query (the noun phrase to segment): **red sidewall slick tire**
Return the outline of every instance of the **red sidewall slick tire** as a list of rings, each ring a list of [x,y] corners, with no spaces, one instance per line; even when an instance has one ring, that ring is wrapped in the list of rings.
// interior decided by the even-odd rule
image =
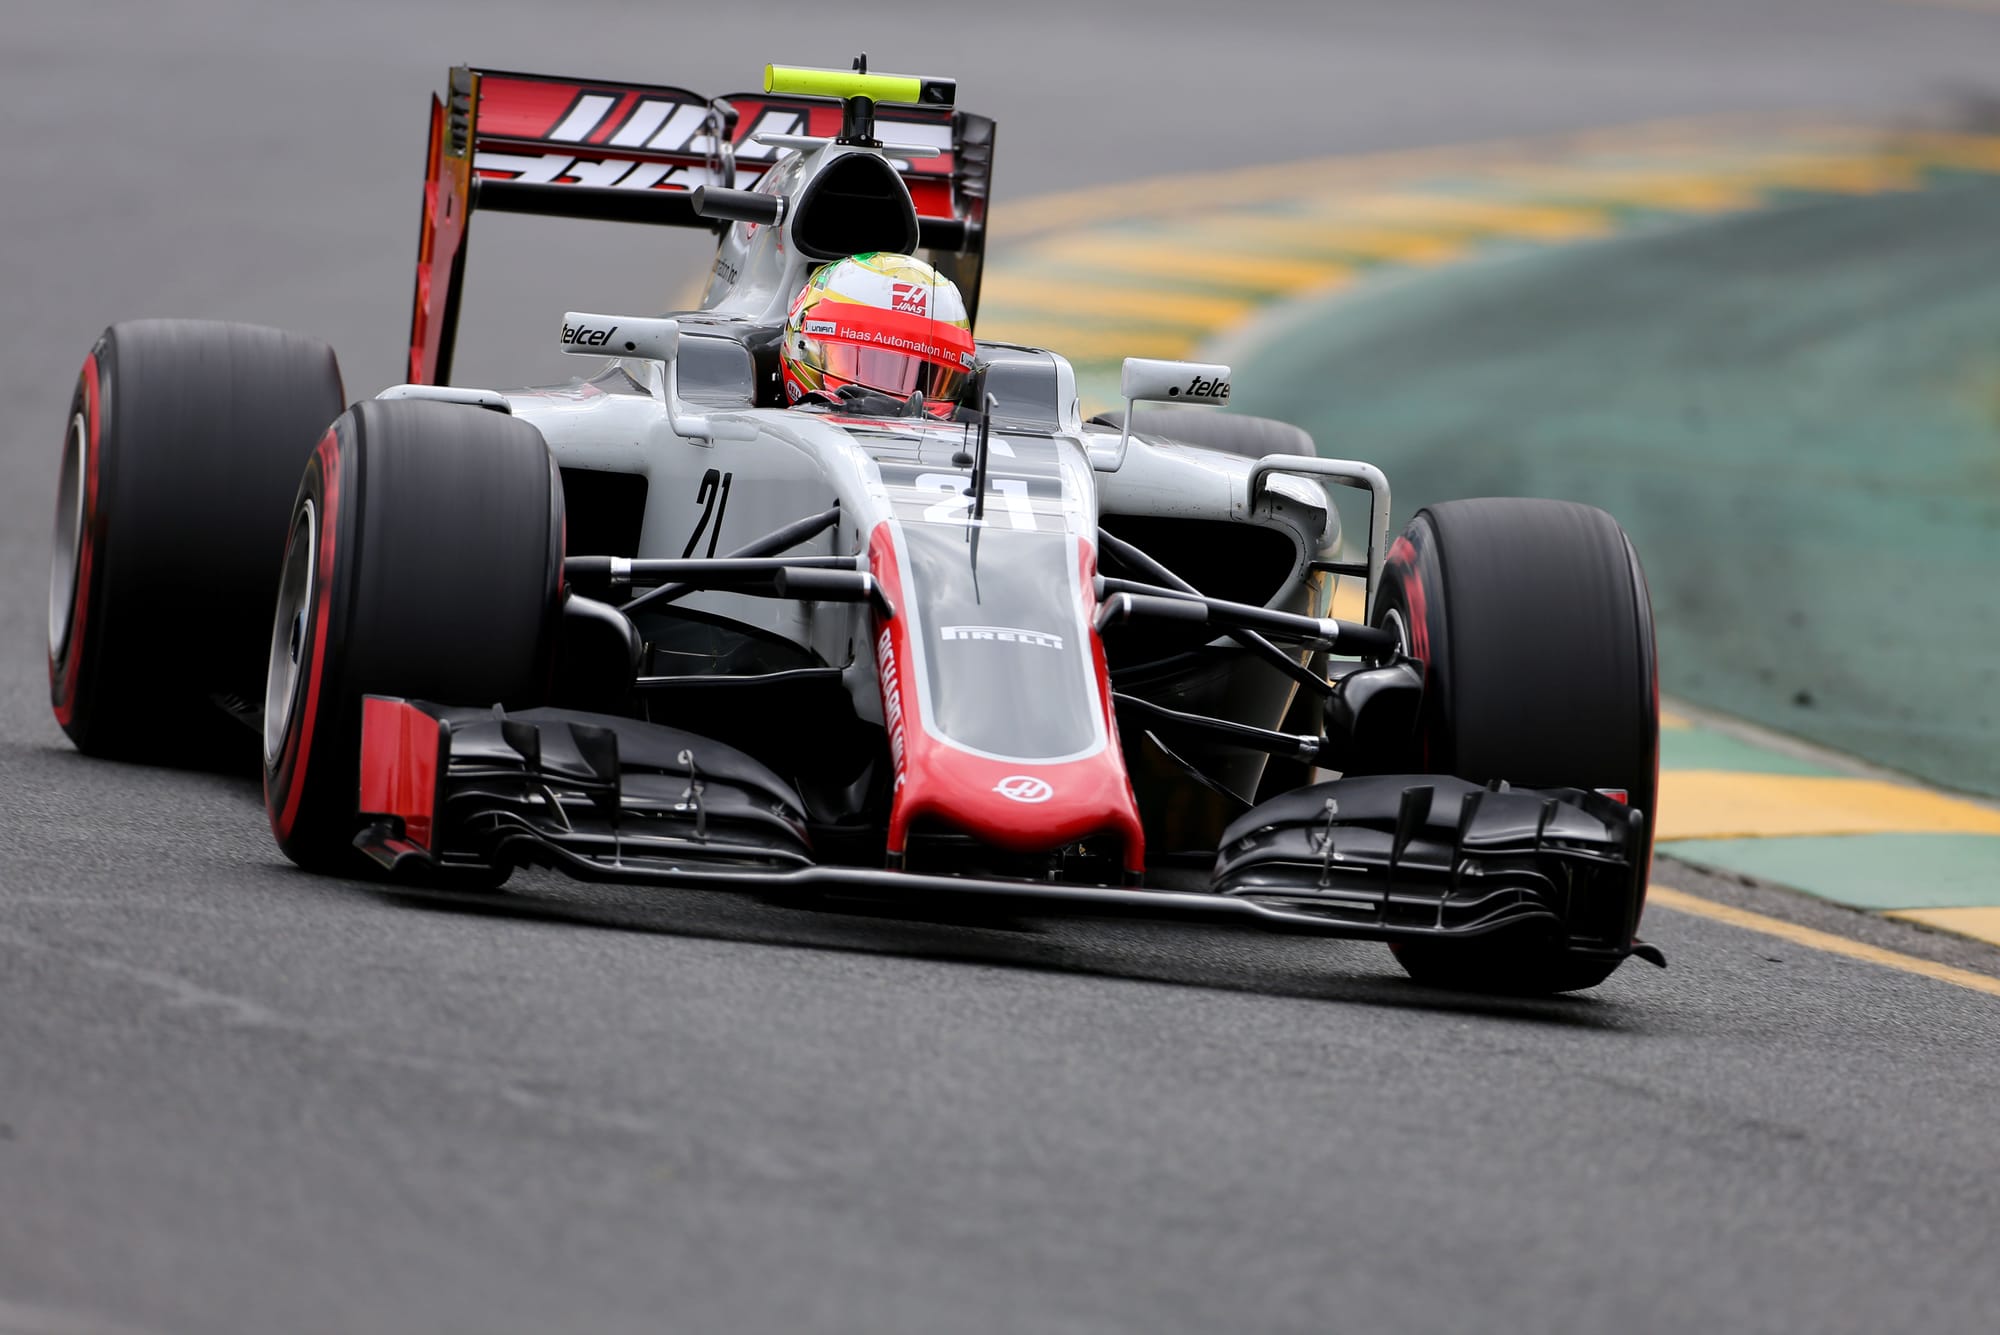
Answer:
[[[343,394],[337,362],[325,343],[256,326],[149,319],[107,328],[84,363],[66,424],[50,578],[49,681],[54,716],[80,750],[92,755],[198,764],[247,765],[255,755],[254,736],[216,703],[253,705],[261,689],[268,621],[288,503],[312,443],[341,409]]]
[[[285,855],[309,870],[354,874],[368,869],[355,848],[361,700],[370,693],[457,705],[528,707],[547,700],[562,593],[562,492],[547,446],[534,427],[486,409],[415,400],[362,402],[342,416],[314,449],[298,491],[270,643],[266,704],[265,797],[273,832]]]
[[[57,501],[55,550],[52,556],[48,666],[52,707],[57,721],[84,751],[91,751],[93,716],[81,702],[83,665],[102,634],[91,637],[89,622],[93,589],[99,576],[98,546],[103,524],[99,511],[102,421],[101,398],[103,380],[99,349],[94,349],[83,365],[67,419]]]
[[[1658,781],[1658,697],[1653,622],[1644,574],[1629,541],[1613,517],[1594,507],[1552,500],[1493,498],[1442,503],[1420,511],[1390,549],[1372,620],[1401,631],[1410,654],[1425,665],[1425,689],[1415,753],[1399,759],[1403,769],[1526,786],[1620,790],[1647,818],[1644,854],[1649,863]],[[1617,966],[1533,943],[1495,938],[1489,942],[1403,944],[1396,957],[1419,981],[1483,991],[1546,993],[1592,986]],[[1643,907],[1644,876],[1630,904],[1610,907],[1630,937]]]

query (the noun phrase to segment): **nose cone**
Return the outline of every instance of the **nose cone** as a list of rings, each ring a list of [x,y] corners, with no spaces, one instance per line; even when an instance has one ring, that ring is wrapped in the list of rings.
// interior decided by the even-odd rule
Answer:
[[[1117,741],[1102,650],[1092,629],[1094,553],[1087,542],[1070,532],[988,530],[972,545],[963,526],[882,523],[871,536],[870,564],[896,613],[879,623],[875,649],[896,781],[887,847],[893,857],[904,853],[912,826],[941,825],[1013,854],[1050,851],[1102,834],[1119,838],[1128,874],[1144,869],[1144,846],[1136,806]]]

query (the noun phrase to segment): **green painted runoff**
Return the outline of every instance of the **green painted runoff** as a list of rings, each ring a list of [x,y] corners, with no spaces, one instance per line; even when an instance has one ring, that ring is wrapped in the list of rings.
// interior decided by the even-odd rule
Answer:
[[[1648,570],[1660,631],[1663,687],[1678,696],[1951,786],[2000,795],[2000,181],[1948,175],[1915,193],[1862,197],[1801,196],[1761,212],[1714,219],[1660,219],[1603,241],[1510,251],[1463,265],[1391,275],[1264,326],[1254,351],[1236,356],[1237,408],[1306,426],[1323,451],[1383,465],[1395,488],[1398,523],[1424,501],[1479,494],[1549,495],[1601,504],[1625,522]]]

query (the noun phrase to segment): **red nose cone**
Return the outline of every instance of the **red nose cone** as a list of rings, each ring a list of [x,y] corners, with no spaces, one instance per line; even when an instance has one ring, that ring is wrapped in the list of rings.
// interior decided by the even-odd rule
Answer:
[[[954,605],[910,585],[911,567],[899,550],[893,524],[883,523],[870,536],[870,565],[897,613],[879,622],[875,649],[896,781],[888,838],[890,854],[903,854],[913,823],[942,824],[1010,853],[1043,853],[1101,834],[1119,837],[1128,874],[1144,870],[1144,842],[1132,789],[1119,751],[1103,649],[1091,627],[1094,553],[1088,543],[1075,539],[1075,557],[1061,588],[1044,590],[1050,600],[1060,600],[1058,631],[940,624]],[[952,735],[945,715],[960,715],[981,701],[937,698],[955,689],[978,690],[990,677],[959,680],[938,671],[932,659],[944,653],[990,653],[996,671],[1043,671],[1051,685],[1074,690],[1085,698],[1056,700],[1039,693],[1034,683],[993,703],[1018,715],[1024,707],[1087,717],[1092,743],[1054,759],[1007,755],[984,737],[986,747]],[[1051,653],[1085,655],[1075,664],[1056,663]],[[1068,536],[1047,535],[1066,544]]]

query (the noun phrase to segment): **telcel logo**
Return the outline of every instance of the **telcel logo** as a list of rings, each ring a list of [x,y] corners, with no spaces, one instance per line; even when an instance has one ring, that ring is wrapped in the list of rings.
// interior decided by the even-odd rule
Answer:
[[[1010,775],[1000,780],[995,786],[993,791],[1013,801],[1030,804],[1036,804],[1048,801],[1054,794],[1053,786],[1038,777],[1026,775]]]
[[[566,323],[562,326],[561,341],[564,345],[585,346],[602,346],[607,344],[615,333],[617,326],[599,330],[580,325],[574,327]]]
[[[1230,394],[1230,383],[1225,380],[1208,378],[1196,375],[1185,390],[1175,391],[1178,395],[1191,398],[1228,399]]]

